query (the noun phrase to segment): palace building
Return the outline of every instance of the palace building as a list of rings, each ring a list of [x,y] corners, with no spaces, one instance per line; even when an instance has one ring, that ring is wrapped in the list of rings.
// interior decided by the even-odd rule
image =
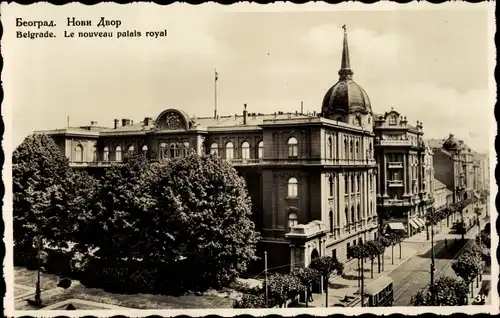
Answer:
[[[375,136],[373,130],[373,113],[369,97],[362,87],[355,83],[350,65],[347,37],[345,33],[338,81],[327,90],[322,102],[321,112],[307,113],[300,112],[263,114],[250,112],[245,104],[240,114],[206,117],[190,117],[181,109],[165,109],[155,119],[148,117],[136,123],[129,119],[115,120],[113,128],[99,127],[95,121],[88,126],[39,132],[51,135],[68,158],[72,167],[99,170],[121,161],[125,153],[137,154],[141,153],[151,160],[161,160],[181,156],[190,149],[200,155],[215,154],[229,161],[246,180],[253,207],[253,219],[262,236],[257,253],[262,257],[267,250],[269,268],[279,267],[286,270],[307,266],[314,257],[331,255],[347,266],[356,262],[347,258],[346,248],[375,238],[378,230],[376,185]],[[395,198],[407,200],[421,200],[420,188],[414,188],[412,181],[422,166],[415,165],[415,174],[404,174],[409,182],[402,187],[385,188],[378,200],[383,204]],[[420,157],[418,139],[412,145],[407,145],[400,160],[387,158],[383,164],[396,161],[414,165],[414,158]],[[419,127],[414,136],[419,135]],[[259,266],[265,266],[261,260]]]

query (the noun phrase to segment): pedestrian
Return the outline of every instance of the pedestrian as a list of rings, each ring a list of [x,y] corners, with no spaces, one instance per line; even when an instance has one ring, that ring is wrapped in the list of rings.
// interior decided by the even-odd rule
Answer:
[[[309,285],[308,292],[308,296],[307,294],[308,300],[308,302],[313,302],[314,300],[313,301],[312,290],[312,285],[313,284]]]

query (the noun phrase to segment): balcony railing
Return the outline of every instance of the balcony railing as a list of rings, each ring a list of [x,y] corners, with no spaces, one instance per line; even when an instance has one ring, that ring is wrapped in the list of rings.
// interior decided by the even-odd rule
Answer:
[[[403,185],[403,181],[401,180],[389,180],[388,183],[389,187],[402,187]]]
[[[379,145],[384,146],[411,146],[412,144],[410,140],[380,140],[379,143]]]
[[[401,162],[389,162],[388,164],[388,168],[403,168],[403,163]]]

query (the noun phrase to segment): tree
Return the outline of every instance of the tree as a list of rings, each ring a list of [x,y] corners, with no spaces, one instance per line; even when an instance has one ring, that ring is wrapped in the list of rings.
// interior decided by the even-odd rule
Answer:
[[[329,256],[322,256],[324,257],[315,258],[311,263],[309,267],[318,271],[323,279],[323,283],[327,282],[326,283],[326,307],[328,307],[328,290],[329,278],[331,274],[335,272],[339,275],[342,275],[343,271],[343,264],[339,262],[336,258],[333,258]]]
[[[372,240],[374,241],[369,241],[364,244],[364,248],[366,249],[366,253],[371,262],[371,277],[373,280],[373,269],[374,261],[375,257],[379,257],[384,251],[384,246],[377,240]],[[380,271],[380,260],[378,263],[379,269],[379,273]]]
[[[68,220],[68,210],[65,203],[69,194],[66,190],[66,186],[71,175],[71,170],[67,159],[61,152],[52,138],[44,134],[35,134],[27,137],[14,151],[12,155],[13,203],[13,218],[14,240],[16,247],[32,250],[35,237],[40,235],[47,239],[55,241],[62,240],[67,233],[67,226],[63,223]]]
[[[430,290],[420,291],[413,295],[410,302],[412,306],[462,306],[467,305],[467,299],[468,287],[464,281],[453,277],[445,276],[436,280],[434,289],[436,294],[434,305],[432,302],[432,296]]]
[[[268,291],[268,307],[280,306],[280,308],[285,306],[287,301],[297,296],[301,289],[301,283],[298,277],[288,274],[283,274],[275,273],[270,276],[267,281],[267,287],[264,283],[264,291],[266,287]]]
[[[250,294],[245,294],[239,299],[235,300],[233,304],[233,308],[266,308],[265,298],[263,294],[256,295]]]
[[[78,240],[82,248],[99,247],[99,255],[103,258],[118,260],[142,258],[146,249],[151,245],[147,238],[146,232],[150,230],[147,226],[151,224],[151,216],[143,213],[137,206],[135,202],[142,192],[138,186],[141,182],[149,166],[144,157],[125,159],[123,164],[116,164],[107,169],[98,186],[94,184],[93,197],[88,211],[80,218]],[[75,182],[81,184],[92,184],[93,182],[88,176],[82,175]]]
[[[226,161],[215,156],[200,157],[193,152],[186,156],[151,165],[141,182],[135,188],[143,194],[136,199],[135,204],[141,207],[142,213],[149,216],[150,221],[143,227],[148,229],[146,237],[149,244],[143,252],[148,253],[143,256],[164,263],[174,264],[178,270],[174,278],[182,280],[184,285],[190,285],[194,288],[219,287],[230,282],[247,269],[249,262],[256,259],[255,252],[259,236],[251,219],[251,203],[244,180],[239,176],[234,168]]]
[[[35,134],[27,137],[14,151],[12,155],[13,203],[13,224],[15,252],[36,253],[37,264],[37,278],[34,305],[41,306],[41,299],[40,278],[41,256],[45,244],[65,244],[69,232],[71,220],[67,206],[67,202],[71,193],[67,191],[67,185],[71,176],[71,170],[67,159],[61,152],[52,138],[44,134]]]
[[[347,251],[347,255],[349,258],[353,258],[357,259],[358,263],[358,282],[361,288],[361,303],[363,307],[364,301],[364,261],[368,256],[369,258],[369,252],[365,244],[359,244],[357,245],[351,246]]]
[[[402,248],[401,244],[404,240],[406,238],[406,234],[404,230],[394,230],[391,234],[391,236],[394,241],[394,245],[397,244],[399,245],[399,257],[401,260],[402,256]]]
[[[476,251],[468,249],[455,261],[452,264],[452,268],[459,277],[463,279],[466,284],[471,286],[471,296],[474,297],[473,286],[473,282],[477,275],[482,271],[483,267],[482,260]]]
[[[385,261],[384,259],[385,251],[386,248],[391,246],[393,247],[393,243],[390,237],[386,235],[379,237],[380,242],[382,245],[384,249],[384,250],[382,253],[382,271],[384,271],[384,267]],[[392,250],[393,253],[393,248]]]
[[[313,282],[318,280],[320,278],[320,274],[317,270],[310,268],[297,268],[292,271],[292,275],[296,276],[299,280],[301,284],[302,290],[306,291],[306,307],[308,307],[308,290]]]

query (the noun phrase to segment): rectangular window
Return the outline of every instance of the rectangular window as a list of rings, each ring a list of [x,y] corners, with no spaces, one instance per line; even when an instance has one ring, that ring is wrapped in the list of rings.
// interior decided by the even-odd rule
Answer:
[[[347,251],[348,259],[352,258],[351,257],[349,253],[350,247],[350,243],[347,243]]]
[[[337,259],[337,253],[336,249],[333,249],[332,252],[332,257],[334,260]]]

